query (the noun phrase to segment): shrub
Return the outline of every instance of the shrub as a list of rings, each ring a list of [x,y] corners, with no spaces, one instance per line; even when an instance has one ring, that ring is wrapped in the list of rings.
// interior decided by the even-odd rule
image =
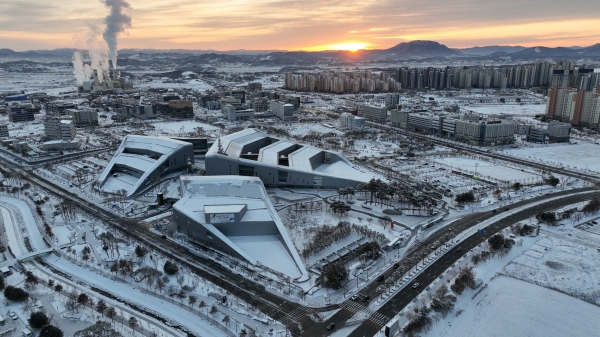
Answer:
[[[43,327],[39,335],[39,337],[63,337],[63,331],[60,329],[54,326],[50,325],[45,325],[47,326]]]
[[[475,201],[475,197],[473,193],[474,192],[469,191],[469,192],[462,193],[457,195],[455,199],[456,202],[461,203],[469,203]]]
[[[29,294],[22,289],[17,287],[11,286],[7,286],[5,290],[4,291],[4,295],[8,300],[17,302],[21,302],[25,300],[29,297]]]
[[[49,324],[49,318],[42,312],[37,311],[39,312],[32,312],[29,319],[28,320],[30,326],[35,329],[39,329]]]
[[[319,281],[321,281],[325,287],[331,288],[335,290],[342,288],[343,284],[347,281],[348,277],[348,271],[344,265],[340,263],[332,263],[324,268],[322,273],[319,277]]]
[[[165,262],[163,269],[165,273],[169,275],[173,275],[177,273],[179,269],[179,267],[177,264],[170,262],[172,261],[169,261]]]

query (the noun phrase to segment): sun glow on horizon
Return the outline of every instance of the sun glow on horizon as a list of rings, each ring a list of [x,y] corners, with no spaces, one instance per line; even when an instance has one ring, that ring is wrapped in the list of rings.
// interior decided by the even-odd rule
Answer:
[[[345,42],[343,43],[331,44],[318,46],[314,46],[306,48],[304,50],[312,51],[335,50],[343,50],[352,52],[356,52],[359,50],[363,50],[368,48],[372,43],[358,42]]]

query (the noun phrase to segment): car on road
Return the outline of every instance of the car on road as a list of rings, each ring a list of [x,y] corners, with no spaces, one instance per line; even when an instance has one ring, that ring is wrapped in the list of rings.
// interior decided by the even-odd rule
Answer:
[[[352,300],[356,300],[360,297],[358,296],[360,295],[356,294],[352,296],[351,299]]]
[[[453,231],[453,228],[451,227],[447,229],[449,230],[447,231]]]
[[[399,263],[395,263],[393,266],[393,268],[398,268],[399,267]]]
[[[456,252],[461,252],[462,251],[462,247],[460,247],[456,249]]]
[[[370,297],[369,295],[365,295],[365,297],[364,295],[362,301],[365,302],[369,301]]]
[[[381,282],[384,281],[385,277],[384,275],[380,275],[377,279],[377,281]]]
[[[9,311],[9,315],[13,320],[17,320],[18,318],[16,314],[12,311]]]
[[[413,289],[417,289],[419,287],[419,283],[414,283],[412,287]]]
[[[505,210],[503,211],[508,211],[511,209],[507,207],[503,209]]]
[[[335,328],[335,323],[331,323],[327,326],[327,330],[331,330]]]

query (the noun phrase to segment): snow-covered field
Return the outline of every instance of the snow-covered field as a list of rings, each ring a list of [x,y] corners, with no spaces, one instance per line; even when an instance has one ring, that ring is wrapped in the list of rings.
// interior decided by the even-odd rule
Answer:
[[[434,322],[430,330],[422,335],[423,337],[454,336],[468,337],[489,336],[595,336],[600,326],[600,307],[589,302],[599,303],[600,293],[598,286],[600,267],[597,257],[597,243],[564,237],[549,233],[538,238],[516,237],[517,243],[504,258],[494,257],[486,262],[480,262],[474,269],[476,278],[482,279],[485,285],[475,290],[468,289],[459,297],[454,310],[446,317]],[[470,262],[469,254],[462,264]]]
[[[513,181],[539,178],[539,176],[531,173],[486,161],[466,158],[450,157],[434,160],[438,163],[443,164],[462,171],[473,172],[478,172],[476,173],[483,176],[494,177],[492,178],[508,181]]]
[[[501,276],[489,283],[487,287],[463,308],[461,313],[447,324],[444,319],[433,326],[432,330],[422,336],[447,336],[478,337],[485,336],[492,337],[519,336],[540,337],[561,336],[580,337],[596,336],[600,327],[600,308],[569,296],[546,288],[508,277]],[[451,312],[449,316],[456,316],[457,312]]]
[[[526,104],[522,105],[512,104],[503,104],[499,105],[487,105],[477,106],[471,105],[462,110],[472,111],[479,114],[489,115],[492,114],[498,115],[502,114],[507,115],[520,115],[533,116],[543,114],[545,114],[545,105],[541,104]]]
[[[518,149],[511,150],[510,154],[521,157],[535,159],[540,159],[544,161],[555,163],[557,165],[561,164],[565,166],[569,166],[581,169],[588,169],[592,171],[600,172],[600,149],[600,145],[586,144],[577,144],[573,145],[569,144],[557,144],[541,147]]]
[[[540,285],[547,288],[556,289],[572,296],[582,298],[600,305],[600,261],[598,257],[599,253],[595,245],[585,245],[555,236],[549,236],[540,240],[529,250],[520,255],[504,268],[504,272],[512,277]]]

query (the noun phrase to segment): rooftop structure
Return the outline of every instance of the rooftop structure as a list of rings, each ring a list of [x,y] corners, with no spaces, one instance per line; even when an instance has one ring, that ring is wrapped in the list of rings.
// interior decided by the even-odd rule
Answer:
[[[182,198],[173,205],[173,216],[179,232],[187,235],[192,239],[215,248],[239,259],[247,261],[255,265],[260,264],[289,276],[294,279],[307,279],[308,273],[283,224],[272,204],[261,181],[256,177],[220,176],[205,177],[185,176],[180,178]]]
[[[124,190],[127,196],[133,195],[162,177],[175,172],[187,170],[188,166],[194,162],[193,144],[168,138],[129,135],[125,137],[115,154],[98,179],[101,189],[106,192],[115,193]]]
[[[265,185],[309,187],[319,188],[324,187],[336,188],[340,187],[355,186],[362,182],[366,182],[373,178],[372,174],[358,170],[342,155],[317,148],[271,137],[254,129],[248,129],[223,137],[210,148],[206,155],[206,175],[218,175],[227,174],[231,175],[254,176],[260,178]]]

